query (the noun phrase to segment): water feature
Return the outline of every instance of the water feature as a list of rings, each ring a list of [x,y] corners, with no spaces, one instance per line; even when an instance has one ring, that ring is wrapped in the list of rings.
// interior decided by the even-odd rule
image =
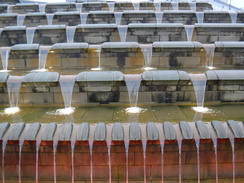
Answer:
[[[75,182],[74,177],[74,150],[76,142],[77,141],[73,140],[71,142],[71,154],[72,168],[71,166],[72,170],[71,168],[72,179],[72,183],[74,183]]]
[[[24,24],[24,19],[25,21],[26,14],[18,14],[17,17],[17,26],[23,26]]]
[[[71,107],[71,103],[72,99],[73,90],[76,78],[76,75],[60,75],[59,82],[60,85],[65,107],[64,109],[58,109],[55,114],[62,115],[68,115],[73,113],[75,109],[73,108],[75,107]]]
[[[194,25],[184,25],[185,31],[186,31],[187,39],[188,42],[192,41],[193,33],[194,29]]]
[[[92,151],[93,147],[93,140],[89,140],[90,155],[90,182],[93,183],[93,155]]]
[[[192,11],[196,12],[196,2],[190,2],[189,4]]]
[[[102,49],[101,45],[92,45],[92,48],[95,48],[97,53],[98,59],[98,67],[94,68],[91,68],[91,70],[95,71],[99,71],[103,69],[101,66],[101,49]]]
[[[45,13],[46,4],[39,4],[39,12],[41,13]]]
[[[203,24],[204,22],[204,12],[195,12],[197,19],[198,23]]]
[[[158,12],[162,11],[161,10],[161,2],[154,2],[155,11]]]
[[[56,165],[56,153],[58,142],[58,141],[53,140],[53,161],[54,175],[54,183],[58,182],[57,181]]]
[[[9,56],[11,48],[12,47],[0,47],[0,53],[2,64],[3,70],[0,71],[1,72],[8,72],[7,68],[8,70],[8,64]]]
[[[233,138],[229,138],[232,150],[232,167],[233,181],[232,183],[235,183],[235,172],[236,168],[235,163],[235,139]]]
[[[231,23],[236,23],[237,21],[237,17],[238,13],[235,11],[229,11],[229,14],[231,18]]]
[[[52,25],[54,14],[46,13],[46,16],[48,25]]]
[[[114,12],[115,22],[116,20],[116,25],[120,25],[121,24],[121,20],[122,18],[123,12]]]
[[[218,183],[218,179],[219,181],[218,176],[218,159],[217,144],[217,138],[212,138],[213,145],[214,145],[215,159],[216,160],[215,164],[216,178],[216,183]]]
[[[189,74],[190,78],[194,88],[196,99],[197,107],[193,107],[193,110],[203,113],[207,113],[209,110],[208,108],[204,107],[204,103],[205,93],[207,79],[206,75],[204,73],[202,74]]]
[[[26,30],[27,44],[32,44],[33,42],[35,32],[36,28],[37,27],[27,27]]]
[[[5,183],[5,151],[7,143],[7,140],[3,140],[2,143],[2,182]]]
[[[138,95],[139,90],[141,81],[142,80],[141,75],[142,74],[124,74],[124,80],[126,84],[127,89],[129,97],[130,105],[130,107],[126,109],[126,112],[129,113],[138,113],[143,112],[143,109],[137,107]]]
[[[39,166],[39,150],[41,142],[41,140],[36,140],[36,183],[40,182],[39,181],[39,172],[38,174],[39,170],[38,168]]]
[[[107,139],[106,143],[107,141],[108,155],[108,159],[109,173],[109,183],[113,182],[112,181],[112,175],[111,160],[111,139]]]
[[[163,15],[165,13],[161,12],[155,12],[156,19],[157,23],[162,23]]]
[[[179,8],[179,3],[177,2],[171,2],[171,3],[173,10],[178,10]]]
[[[21,171],[22,173],[21,168],[21,157],[23,156],[21,156],[23,144],[24,144],[24,140],[20,140],[19,143],[19,158],[18,169],[19,183],[21,183],[22,182],[21,177]]]
[[[76,9],[80,14],[82,11],[83,4],[81,3],[75,3],[76,7]]]
[[[182,154],[181,155],[182,147],[182,139],[178,139],[177,142],[178,142],[179,156],[179,183],[183,182],[182,181],[182,156],[181,158]]]
[[[87,21],[88,13],[82,13],[80,14],[81,24],[86,24]]]
[[[46,71],[45,67],[47,58],[49,51],[50,50],[52,46],[39,46],[39,61],[38,70],[34,70],[40,72]]]
[[[115,2],[107,2],[108,6],[109,6],[109,10],[113,12],[114,12],[114,10]]]
[[[198,179],[198,183],[200,183],[200,177],[201,179],[200,175],[201,177],[200,172],[200,154],[199,150],[200,146],[200,139],[196,138],[195,139],[196,146],[197,152],[197,165]]]
[[[10,106],[9,108],[5,108],[4,111],[7,114],[13,114],[19,111],[18,102],[19,104],[19,93],[21,86],[22,80],[24,76],[14,76],[10,75],[8,78],[7,82],[7,86],[9,99]]]
[[[140,7],[140,2],[133,2],[133,4],[134,10],[139,11]]]
[[[162,139],[160,140],[161,150],[161,182],[164,183],[164,139]]]
[[[209,69],[213,69],[216,67],[213,67],[214,54],[215,50],[215,45],[213,44],[202,44],[205,50],[205,57],[206,55],[205,62],[205,67]]]
[[[66,31],[67,43],[73,43],[75,31],[76,31],[76,26],[66,26]]]
[[[8,5],[7,8],[7,13],[12,13],[12,10],[14,5]]]
[[[145,67],[142,69],[146,70],[150,70],[157,69],[152,67],[151,68],[152,56],[152,48],[153,48],[152,44],[140,44],[140,47],[143,53],[144,58],[145,62]]]
[[[127,33],[128,27],[127,25],[118,25],[117,27],[119,34],[121,43],[122,42],[126,42]]]
[[[128,181],[129,177],[129,170],[128,166],[129,162],[128,163],[129,156],[128,158],[129,152],[129,139],[125,139],[124,141],[125,149],[126,165],[126,183],[130,182]]]

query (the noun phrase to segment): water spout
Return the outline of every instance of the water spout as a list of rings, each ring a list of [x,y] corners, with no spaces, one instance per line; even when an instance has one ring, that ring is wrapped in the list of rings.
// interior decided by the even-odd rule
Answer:
[[[184,25],[185,31],[186,31],[187,39],[188,42],[192,41],[193,33],[194,29],[194,25]]]
[[[80,14],[82,11],[83,4],[81,3],[75,3],[76,7],[76,9]]]
[[[37,72],[38,71],[46,71],[45,67],[47,58],[49,51],[51,48],[51,46],[40,46],[39,49],[39,64]]]
[[[26,15],[27,14],[18,14],[17,19],[17,26],[23,26]]]
[[[178,139],[177,142],[178,142],[179,156],[179,183],[183,182],[182,181],[182,160],[181,155],[182,157],[181,153],[182,149],[182,139]]]
[[[36,28],[34,27],[27,27],[26,30],[27,44],[32,44],[33,42],[35,32]]]
[[[119,34],[121,43],[122,42],[126,42],[127,33],[128,27],[127,25],[118,25],[117,27]]]
[[[19,176],[18,174],[19,178],[19,183],[23,182],[21,180],[21,157],[22,149],[24,142],[24,140],[20,140],[19,143],[19,161],[18,168],[18,172]]]
[[[3,140],[2,143],[2,182],[5,183],[5,151],[7,143],[7,140]]]
[[[157,23],[162,23],[162,21],[164,13],[162,12],[155,12],[156,19]]]
[[[38,174],[39,170],[38,168],[39,166],[39,150],[41,142],[41,140],[36,140],[36,183],[40,182],[39,181],[39,172]]]
[[[154,2],[154,5],[156,12],[160,12],[161,10],[161,2]]]
[[[204,20],[204,12],[197,12],[195,13],[197,18],[198,23],[203,24]]]
[[[57,180],[56,167],[56,151],[58,143],[58,141],[53,141],[53,161],[54,175],[54,183],[58,182],[57,181],[56,178]]]
[[[114,10],[115,2],[109,2],[107,3],[109,7],[109,10],[113,12],[114,12]]]
[[[81,13],[80,16],[81,20],[81,24],[86,24],[88,15],[88,13]]]
[[[114,12],[115,19],[116,23],[116,25],[120,25],[121,24],[121,20],[122,18],[123,12]]]
[[[12,10],[14,5],[8,5],[7,8],[7,13],[12,13]]]
[[[212,138],[213,146],[214,144],[215,157],[216,163],[215,164],[216,178],[216,183],[218,183],[218,160],[217,145],[217,138]]]
[[[46,4],[39,4],[39,12],[41,13],[45,13]]]
[[[48,24],[48,25],[52,25],[54,14],[48,14],[47,12],[46,16]]]
[[[74,183],[75,182],[74,177],[74,150],[76,142],[74,139],[72,142],[71,140],[71,152],[72,166],[72,183]]]
[[[145,62],[145,66],[144,70],[152,70],[157,68],[153,68],[151,67],[152,55],[152,44],[141,44],[140,47],[143,53],[144,58]]]
[[[213,67],[214,54],[215,50],[215,45],[213,44],[202,44],[205,50],[205,54],[206,58],[205,59],[205,67],[207,67],[209,69],[213,69],[216,67]]]
[[[102,70],[101,63],[101,49],[102,49],[101,45],[94,45],[91,47],[96,48],[96,50],[98,57],[98,67],[94,68],[92,68],[90,69],[94,71],[98,71]]]
[[[200,139],[197,139],[196,137],[195,141],[197,150],[197,165],[198,179],[198,183],[200,183],[200,154],[199,150],[200,146]]]
[[[0,49],[0,53],[2,64],[3,70],[0,71],[1,72],[8,72],[7,67],[8,69],[8,61],[11,48],[12,47],[1,47]]]
[[[73,43],[75,31],[76,31],[76,26],[66,26],[66,31],[67,43]]]
[[[235,162],[235,139],[233,138],[229,138],[231,144],[232,152],[232,169],[233,173],[232,171],[233,175],[233,183],[235,183],[235,169],[236,171]]]
[[[237,15],[238,15],[236,11],[229,11],[229,14],[231,18],[231,23],[233,23],[233,24],[237,22]]]

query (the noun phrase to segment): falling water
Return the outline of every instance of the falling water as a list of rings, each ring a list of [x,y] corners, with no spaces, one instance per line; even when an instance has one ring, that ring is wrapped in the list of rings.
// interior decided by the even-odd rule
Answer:
[[[190,2],[189,4],[192,11],[196,12],[196,2]]]
[[[118,25],[117,27],[119,34],[121,42],[126,42],[127,33],[128,27],[127,25]]]
[[[74,35],[76,30],[76,26],[66,26],[66,31],[67,43],[73,43]]]
[[[96,48],[96,50],[98,57],[98,67],[94,68],[91,68],[91,70],[97,71],[102,70],[101,65],[101,45],[93,45],[94,48]]]
[[[0,52],[2,64],[3,70],[0,72],[7,72],[8,65],[8,61],[11,48],[12,47],[0,47]]]
[[[190,78],[194,88],[195,92],[196,99],[197,105],[197,107],[193,107],[193,108],[195,111],[204,113],[208,112],[208,108],[204,107],[204,103],[205,93],[207,79],[205,74],[189,74]]]
[[[93,147],[93,140],[89,140],[90,155],[90,182],[93,183],[93,157],[92,159],[93,155],[92,151]]]
[[[205,62],[205,66],[210,69],[214,69],[213,65],[214,55],[215,49],[215,45],[213,44],[202,44],[205,50],[205,56],[206,54]]]
[[[133,2],[134,10],[137,10],[138,11],[140,7],[140,2]]]
[[[41,71],[45,71],[46,60],[50,49],[51,49],[51,46],[40,46],[39,49],[39,63],[38,70]]]
[[[200,183],[200,154],[199,150],[200,146],[200,140],[199,139],[195,139],[196,146],[197,150],[197,165],[198,179],[198,183]]]
[[[39,161],[39,150],[41,141],[40,140],[36,140],[36,183],[40,182],[39,181],[38,178],[39,180],[39,173],[38,175],[39,169],[38,171]]]
[[[57,175],[56,172],[56,151],[58,143],[58,141],[53,141],[53,161],[54,175],[54,183],[56,183],[57,179],[56,181],[57,176],[55,175]]]
[[[182,175],[182,164],[181,155],[182,143],[182,139],[178,140],[177,139],[179,151],[179,183],[181,183]]]
[[[39,4],[39,12],[41,13],[45,13],[46,4]]]
[[[107,140],[108,154],[108,158],[109,172],[109,183],[113,182],[112,181],[112,176],[111,161],[111,140]]]
[[[8,5],[7,8],[7,13],[12,13],[12,10],[14,5]]]
[[[147,143],[146,139],[144,139],[142,140],[143,152],[143,158],[144,162],[143,166],[144,168],[144,183],[148,182],[146,180],[146,147]]]
[[[195,13],[197,18],[198,23],[202,24],[204,21],[204,12],[197,12]]]
[[[215,163],[216,177],[216,183],[218,183],[218,158],[217,154],[218,156],[217,151],[217,139],[216,138],[212,138],[213,146],[214,144],[215,157],[216,163]]]
[[[164,183],[164,140],[160,140],[161,148],[161,175],[162,183]]]
[[[123,12],[114,12],[115,20],[117,25],[120,25],[121,24],[121,20],[122,18]]]
[[[185,31],[186,31],[187,39],[188,43],[190,41],[192,41],[193,33],[194,29],[194,25],[184,25]]]
[[[155,12],[156,19],[157,23],[162,23],[163,15],[165,13],[161,12]]]
[[[178,10],[179,5],[178,2],[171,2],[171,3],[173,10]]]
[[[236,23],[237,19],[237,15],[238,15],[236,11],[229,11],[229,14],[231,18],[231,22],[234,23]]]
[[[81,13],[80,16],[81,20],[81,24],[86,24],[88,15],[88,13]]]
[[[56,113],[62,115],[62,114],[66,115],[70,114],[74,112],[74,108],[72,107],[71,106],[72,97],[74,85],[75,83],[76,75],[60,75],[59,82],[63,98],[64,102],[65,109],[58,109]]]
[[[156,12],[160,12],[161,10],[161,2],[154,2],[154,4]]]
[[[21,157],[22,149],[24,142],[24,140],[20,140],[19,143],[19,162],[18,166],[19,178],[19,183],[23,182],[21,180]]]
[[[129,98],[130,104],[130,108],[128,108],[125,110],[129,113],[137,113],[141,111],[141,108],[137,107],[138,95],[139,90],[141,81],[141,74],[125,74],[124,77],[125,82],[127,87]]]
[[[76,141],[71,141],[71,151],[72,165],[72,183],[74,183],[74,150]]]
[[[80,14],[82,12],[82,8],[83,4],[81,3],[75,3],[76,7],[76,9]]]
[[[37,27],[27,27],[26,30],[27,44],[32,44],[33,42],[35,32],[36,28]]]
[[[54,14],[46,14],[46,18],[47,18],[48,25],[52,25]]]
[[[24,76],[14,76],[10,75],[8,78],[7,83],[8,94],[9,98],[10,108],[5,108],[4,112],[9,114],[13,114],[19,111],[18,103],[19,101],[19,93],[22,81],[22,80]]]
[[[26,15],[27,14],[18,14],[17,17],[17,26],[23,26]]]
[[[5,164],[5,151],[7,143],[7,140],[3,140],[2,143],[2,182],[5,183],[5,174],[4,170]]]
[[[115,4],[114,2],[108,2],[109,10],[113,12],[114,12],[114,8]]]
[[[143,53],[144,58],[145,62],[145,66],[144,70],[149,70],[156,69],[151,67],[152,55],[152,44],[141,44],[140,47]]]
[[[128,183],[129,176],[128,172],[129,174],[128,169],[128,159],[129,145],[129,140],[124,140],[125,149],[126,161],[126,183]]]
[[[232,165],[233,169],[232,167],[233,175],[233,183],[235,183],[235,168],[236,170],[235,165],[235,146],[234,142],[235,144],[235,139],[233,138],[229,138],[231,144],[232,150]]]

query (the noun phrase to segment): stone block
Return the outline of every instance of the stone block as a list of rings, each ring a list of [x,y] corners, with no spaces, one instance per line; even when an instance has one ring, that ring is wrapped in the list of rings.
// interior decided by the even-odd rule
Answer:
[[[244,101],[244,92],[242,91],[225,91],[221,92],[220,96],[220,100],[222,101],[229,102],[237,102]]]

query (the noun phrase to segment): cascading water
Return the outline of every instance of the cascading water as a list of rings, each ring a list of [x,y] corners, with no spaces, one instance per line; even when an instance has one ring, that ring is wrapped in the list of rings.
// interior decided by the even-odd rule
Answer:
[[[229,138],[231,144],[232,152],[232,169],[233,173],[232,171],[233,175],[233,182],[231,183],[235,183],[235,168],[236,170],[235,163],[235,139],[233,138]]]
[[[216,162],[215,163],[216,179],[216,183],[218,183],[218,161],[217,146],[217,138],[212,138],[213,146],[214,144],[215,158]]]
[[[162,140],[164,139],[160,140],[161,150],[161,182],[164,183],[164,140]]]
[[[195,13],[197,18],[198,23],[203,24],[204,20],[204,12],[197,12]]]
[[[90,155],[90,182],[93,183],[93,155],[92,151],[93,147],[93,140],[89,140]]]
[[[130,182],[128,181],[129,177],[128,172],[129,174],[128,169],[128,160],[129,146],[129,140],[127,139],[124,140],[125,149],[126,163],[126,183]]]
[[[5,151],[7,143],[7,140],[3,140],[2,143],[2,182],[5,183]]]
[[[76,182],[75,181],[74,178],[74,150],[76,142],[77,141],[71,141],[71,153],[72,167],[72,174],[71,172],[72,176],[72,183]]]
[[[114,12],[115,22],[116,20],[116,25],[120,25],[121,24],[121,20],[122,18],[123,12]]]
[[[96,48],[96,50],[98,57],[98,67],[94,68],[91,68],[91,70],[96,71],[102,70],[101,63],[101,45],[94,45],[91,47]]]
[[[154,5],[156,12],[160,12],[161,10],[161,2],[154,2]]]
[[[112,175],[111,160],[111,139],[109,139],[105,142],[107,142],[108,154],[108,158],[109,172],[109,183],[113,182],[112,181]]]
[[[205,113],[209,112],[209,109],[205,107],[204,106],[205,91],[206,87],[207,78],[205,74],[189,74],[190,78],[194,88],[196,98],[197,106],[198,107],[193,107],[193,111],[194,110],[198,112]]]
[[[39,4],[39,12],[41,13],[45,13],[46,4]]]
[[[7,8],[7,13],[12,13],[12,10],[14,5],[8,5]]]
[[[76,31],[76,26],[66,26],[66,31],[67,43],[73,43],[75,31]]]
[[[24,142],[24,140],[20,140],[19,143],[19,160],[18,169],[19,179],[19,183],[23,182],[21,180],[21,157],[22,149]]]
[[[187,39],[188,42],[192,41],[193,33],[194,29],[194,25],[184,25],[185,31],[186,31]]]
[[[114,12],[114,8],[115,4],[114,2],[108,2],[109,10],[113,12]]]
[[[62,96],[63,96],[64,104],[65,108],[63,109],[58,109],[55,114],[60,115],[68,115],[73,113],[75,109],[73,108],[75,107],[71,107],[72,96],[73,92],[74,85],[75,83],[76,75],[60,75],[59,82],[61,90]]]
[[[75,3],[76,7],[76,9],[80,14],[82,11],[83,4],[81,3]]]
[[[182,149],[182,139],[178,139],[177,142],[178,142],[179,156],[179,183],[183,182],[182,181],[182,160],[181,155],[182,157],[181,153]]]
[[[38,174],[39,170],[38,168],[39,164],[39,150],[41,142],[40,140],[36,140],[36,183],[40,182],[39,181],[39,172]]]
[[[8,70],[7,71],[8,67],[9,54],[10,54],[11,47],[1,47],[0,49],[0,53],[2,64],[3,70],[0,71],[1,72],[7,72]]]
[[[21,86],[22,80],[24,76],[11,76],[11,74],[8,78],[7,82],[7,86],[9,99],[10,106],[9,108],[5,108],[4,111],[7,114],[13,114],[19,111],[18,103],[19,101],[19,93]]]
[[[233,24],[237,22],[237,15],[238,15],[236,11],[229,11],[229,14],[231,18],[231,23],[233,23]]]
[[[214,54],[215,50],[215,45],[213,44],[202,44],[205,50],[205,56],[206,54],[205,63],[205,67],[207,67],[209,69],[213,69],[216,67],[213,67]]]
[[[17,19],[17,26],[23,26],[26,15],[27,14],[18,14]]]
[[[197,151],[197,165],[198,179],[198,183],[200,183],[200,154],[199,150],[200,146],[200,139],[195,138],[195,140]]]
[[[80,14],[81,24],[86,24],[87,21],[88,13],[82,13]]]
[[[26,30],[27,44],[32,44],[33,42],[35,32],[36,28],[34,27],[27,27]]]
[[[179,3],[177,2],[173,2],[171,3],[173,10],[178,10],[179,8]]]
[[[46,71],[45,67],[46,63],[46,61],[49,51],[51,48],[51,46],[40,46],[39,49],[39,61],[38,70],[33,70],[36,71],[41,72]]]
[[[196,2],[190,2],[189,4],[192,11],[196,12]]]
[[[157,23],[162,23],[162,21],[164,13],[162,12],[155,12],[156,19]]]
[[[152,54],[152,44],[141,44],[140,47],[143,53],[144,58],[145,62],[145,67],[142,69],[146,70],[150,70],[157,69],[152,67],[151,68]]]
[[[133,2],[133,4],[134,10],[139,11],[140,7],[140,2]]]
[[[51,14],[47,13],[46,16],[48,25],[52,25],[54,14]]]
[[[57,180],[56,166],[56,151],[58,143],[58,141],[53,140],[53,161],[54,175],[54,183],[58,182],[57,181],[56,178]]]
[[[119,34],[121,43],[122,42],[126,42],[127,33],[128,27],[127,25],[118,25],[117,27]]]
[[[124,77],[124,81],[125,81],[128,92],[130,104],[130,107],[126,109],[126,112],[129,113],[136,113],[143,112],[143,109],[137,107],[138,95],[139,90],[141,81],[141,74],[125,74]]]

